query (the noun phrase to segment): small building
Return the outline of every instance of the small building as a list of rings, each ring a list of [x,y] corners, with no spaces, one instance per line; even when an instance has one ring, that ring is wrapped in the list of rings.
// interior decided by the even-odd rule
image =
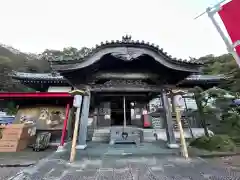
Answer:
[[[107,41],[85,52],[85,54],[79,54],[56,57],[53,56],[47,59],[51,63],[52,73],[33,73],[15,72],[11,75],[15,80],[39,91],[44,92],[59,92],[62,88],[81,89],[89,92],[89,97],[83,97],[83,105],[88,104],[84,110],[85,116],[91,116],[93,121],[91,121],[91,128],[94,130],[103,128],[107,129],[114,126],[132,126],[140,128],[144,128],[144,115],[148,108],[149,101],[157,97],[161,99],[161,118],[159,120],[162,125],[158,128],[166,129],[167,144],[171,144],[177,143],[174,136],[174,126],[171,107],[169,100],[172,96],[173,89],[187,89],[196,86],[207,88],[216,85],[226,77],[222,76],[213,76],[201,75],[201,68],[203,64],[199,62],[174,58],[158,46],[147,42],[137,40],[137,41],[132,40],[130,36],[124,36],[121,40],[113,41]],[[79,136],[85,136],[86,130],[81,132]]]

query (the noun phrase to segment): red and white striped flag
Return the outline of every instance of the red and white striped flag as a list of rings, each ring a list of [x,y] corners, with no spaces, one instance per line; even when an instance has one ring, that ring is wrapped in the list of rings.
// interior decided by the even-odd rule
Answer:
[[[218,13],[222,20],[232,41],[233,44],[240,40],[240,0],[233,0],[228,3],[222,6],[220,11]],[[239,57],[240,55],[240,45],[239,45],[236,47],[235,48],[238,55]]]

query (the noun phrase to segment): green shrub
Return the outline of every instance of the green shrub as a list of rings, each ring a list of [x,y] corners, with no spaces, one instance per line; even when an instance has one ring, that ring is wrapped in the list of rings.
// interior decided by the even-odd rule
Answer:
[[[229,136],[225,135],[213,135],[215,136],[208,137],[204,136],[194,139],[190,142],[190,146],[192,146],[201,149],[205,149],[211,151],[234,151],[236,147],[235,143],[232,140]]]
[[[232,141],[237,145],[235,146],[240,146],[240,136],[233,136],[235,137],[231,137]]]

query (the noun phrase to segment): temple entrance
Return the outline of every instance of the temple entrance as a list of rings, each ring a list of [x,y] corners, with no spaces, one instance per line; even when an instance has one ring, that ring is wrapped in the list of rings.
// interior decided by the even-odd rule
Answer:
[[[121,96],[114,96],[116,97],[112,97],[111,102],[111,125],[114,126],[119,126],[124,125],[124,117],[126,120],[126,125],[131,125],[131,111],[130,102],[126,100],[128,98]]]
[[[94,102],[97,108],[97,120],[96,127],[98,128],[102,127],[117,126],[130,126],[143,127],[142,110],[144,108],[144,104],[147,104],[148,100],[149,99],[148,94],[140,93],[108,93],[96,94],[96,93],[92,95],[92,99],[94,99]]]

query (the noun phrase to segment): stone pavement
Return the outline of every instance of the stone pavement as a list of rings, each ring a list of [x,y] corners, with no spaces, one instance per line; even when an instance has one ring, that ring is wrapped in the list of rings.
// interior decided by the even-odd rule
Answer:
[[[57,148],[53,149],[50,148],[45,151],[39,152],[33,152],[31,148],[28,148],[20,152],[0,152],[0,180],[5,180],[14,175],[18,173],[17,172],[27,167],[36,163],[40,160],[52,154],[56,149]]]
[[[57,150],[55,149],[57,148],[50,148],[44,151],[36,152],[33,151],[32,148],[28,148],[24,150],[19,152],[0,152],[0,168],[7,167],[24,167],[35,164],[36,163],[40,160],[50,155]]]
[[[108,144],[98,143],[89,143],[87,150],[78,150],[77,153],[75,162],[71,164],[68,161],[70,152],[68,151],[55,153],[42,160],[35,166],[25,168],[8,180],[73,180],[77,179],[84,180],[146,180],[150,179],[159,180],[203,180],[210,179],[223,180],[227,179],[231,180],[240,179],[240,167],[231,164],[221,163],[213,159],[206,159],[206,160],[196,157],[189,160],[185,160],[179,156],[179,150],[170,150],[166,148],[158,142],[157,144],[153,143],[144,143],[140,146],[128,145],[117,145],[109,146]]]
[[[137,146],[134,144],[116,144],[112,145],[101,143],[88,143],[87,149],[85,150],[77,150],[77,159],[83,157],[81,156],[97,157],[101,157],[105,155],[130,155],[135,156],[156,155],[160,155],[158,154],[165,155],[179,155],[179,149],[170,149],[166,148],[166,146],[164,142],[160,141],[161,142],[157,141],[156,142],[146,143],[141,143],[141,145]],[[59,154],[59,158],[66,160],[70,159],[69,158],[70,151],[70,147],[65,147],[69,150],[67,152]]]
[[[113,156],[111,155],[103,155],[105,156],[92,158],[84,156],[79,160],[74,163],[70,164],[66,160],[58,159],[54,156],[39,162],[37,166],[25,168],[20,172],[8,180],[42,180],[46,179],[51,180],[120,180],[171,180],[215,180],[226,180],[224,179],[235,180],[240,179],[240,168],[233,167],[230,165],[216,163],[214,160],[204,160],[200,158],[196,158],[188,160],[183,159],[178,156],[166,156],[161,155],[157,156],[142,156],[120,155]]]
[[[11,177],[16,174],[21,170],[24,168],[21,167],[1,167],[0,170],[0,180],[5,180]]]

